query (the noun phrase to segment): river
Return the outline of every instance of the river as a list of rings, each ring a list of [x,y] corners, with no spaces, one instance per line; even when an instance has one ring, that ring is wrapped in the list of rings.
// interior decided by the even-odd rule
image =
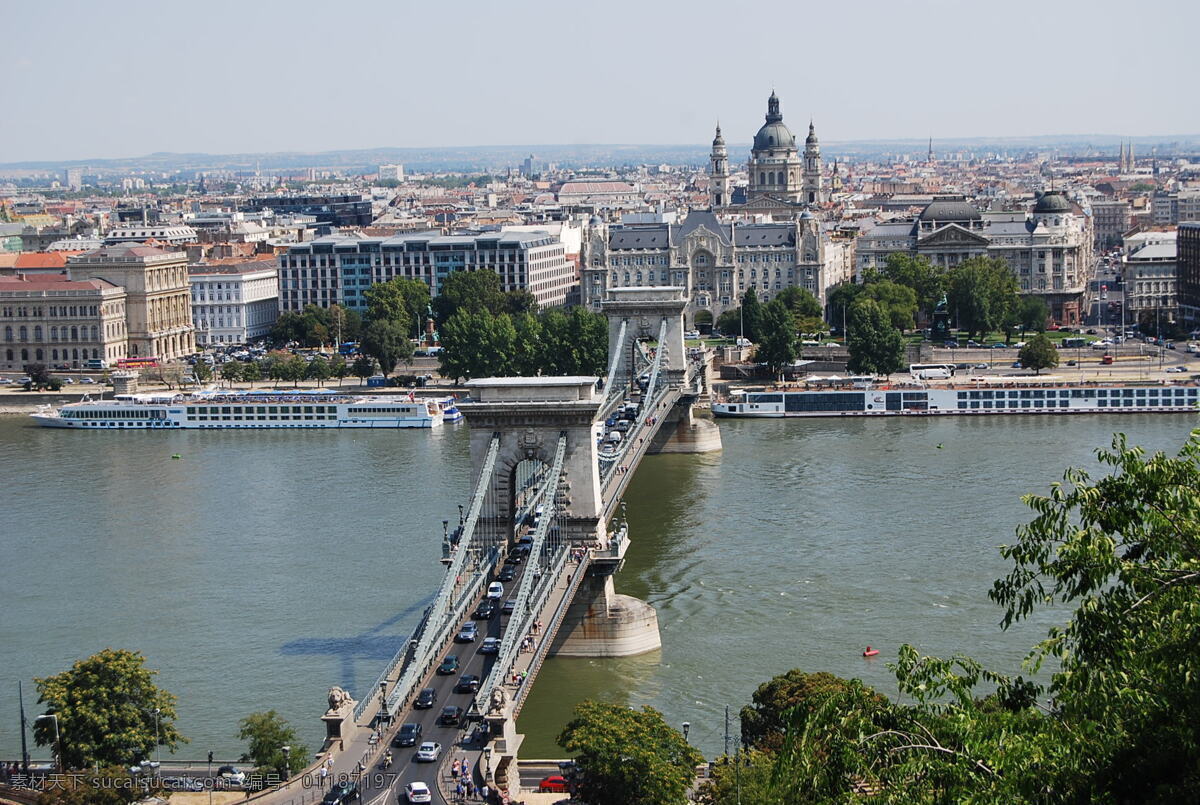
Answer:
[[[312,749],[319,743],[325,692],[334,683],[362,693],[412,627],[440,577],[441,519],[454,519],[471,486],[466,427],[396,432],[213,431],[86,433],[29,427],[23,417],[0,417],[0,459],[8,473],[0,533],[0,757],[18,757],[17,680],[24,680],[27,714],[39,713],[33,681],[107,646],[142,650],[164,688],[179,696],[179,729],[192,740],[179,756],[238,755],[237,720],[253,711],[274,708],[298,727]],[[552,659],[546,663],[520,720],[524,757],[556,756],[554,737],[584,696],[658,708],[709,756],[722,751],[724,705],[736,712],[762,680],[793,667],[858,677],[886,692],[895,692],[886,664],[905,641],[931,654],[966,653],[1000,671],[1017,671],[1023,655],[1054,618],[1049,613],[1004,634],[986,589],[1007,568],[996,550],[1029,515],[1019,496],[1046,489],[1070,465],[1095,465],[1092,452],[1120,429],[1146,448],[1174,451],[1197,421],[1190,415],[1109,415],[721,421],[725,450],[705,456],[649,456],[635,477],[626,498],[633,542],[616,589],[651,601],[659,611],[663,649],[641,657],[608,660]],[[860,657],[866,643],[882,650],[873,661]]]

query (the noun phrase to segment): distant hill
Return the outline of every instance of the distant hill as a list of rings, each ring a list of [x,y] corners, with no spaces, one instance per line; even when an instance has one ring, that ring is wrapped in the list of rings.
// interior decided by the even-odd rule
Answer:
[[[411,172],[439,171],[486,172],[518,167],[530,153],[540,162],[571,168],[632,166],[641,164],[706,165],[710,149],[708,145],[615,144],[559,145],[478,146],[407,148],[389,147],[321,152],[281,152],[230,154],[180,153],[160,152],[132,158],[0,163],[0,171],[45,171],[84,166],[97,173],[143,170],[183,173],[214,170],[287,172],[312,168],[372,173],[379,164],[401,163]],[[1002,152],[1017,156],[1030,151],[1053,151],[1062,155],[1113,154],[1126,138],[1107,134],[1049,135],[1030,137],[990,137],[933,139],[935,153],[968,152],[981,153]],[[822,150],[828,160],[838,156],[864,159],[891,154],[924,152],[929,142],[918,139],[895,139],[891,140],[823,141]],[[1200,134],[1132,138],[1139,156],[1148,156],[1152,147],[1162,156],[1200,153]],[[750,149],[748,143],[731,143],[729,149],[736,162]]]

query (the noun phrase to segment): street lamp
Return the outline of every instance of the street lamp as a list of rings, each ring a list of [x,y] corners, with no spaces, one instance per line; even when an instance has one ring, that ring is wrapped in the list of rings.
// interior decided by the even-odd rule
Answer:
[[[35,718],[35,722],[47,719],[52,719],[54,723],[55,746],[56,764],[59,772],[61,773],[64,767],[61,749],[61,739],[59,727],[59,722],[56,714],[51,713],[41,715]]]
[[[156,744],[157,762],[161,773],[161,753],[160,732],[160,728],[159,724],[160,720],[160,708],[155,708]]]
[[[684,741],[687,742],[690,729],[691,723],[686,721],[682,723]]]
[[[284,760],[284,765],[283,776],[285,781],[290,778],[290,766],[289,762],[290,746],[284,744],[281,748]]]

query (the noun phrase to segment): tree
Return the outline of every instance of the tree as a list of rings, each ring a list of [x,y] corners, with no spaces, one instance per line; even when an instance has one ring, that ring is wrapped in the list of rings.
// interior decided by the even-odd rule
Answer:
[[[293,355],[284,351],[275,350],[268,353],[263,360],[264,374],[270,379],[274,381],[277,389],[279,382],[287,379],[287,363]]]
[[[433,306],[439,326],[444,325],[453,315],[461,310],[474,313],[486,311],[495,314],[503,312],[506,306],[506,301],[499,275],[492,270],[477,270],[473,271],[452,271],[442,283],[438,295],[433,301]]]
[[[572,359],[565,375],[587,375],[605,376],[608,362],[608,322],[605,316],[580,306],[572,307],[568,318]]]
[[[152,797],[167,798],[171,792],[165,791],[161,778],[157,776],[134,777],[122,765],[99,768],[95,773],[63,775],[61,779],[48,786],[37,798],[38,805],[129,805]]]
[[[399,322],[392,320],[374,320],[367,326],[362,341],[362,351],[376,360],[383,375],[388,377],[400,361],[411,361],[414,349],[404,326]]]
[[[201,357],[196,359],[196,362],[192,368],[192,372],[198,383],[207,383],[212,377],[213,371],[211,365]]]
[[[741,333],[742,320],[741,313],[741,306],[733,308],[727,309],[718,316],[715,326],[715,329],[722,334],[727,335],[736,335]]]
[[[1044,333],[1039,333],[1031,338],[1019,351],[1018,359],[1024,368],[1031,368],[1035,370],[1035,374],[1039,374],[1043,368],[1052,368],[1057,366],[1059,362],[1059,354],[1052,341]]]
[[[742,313],[742,325],[745,337],[754,343],[759,339],[762,314],[762,306],[758,299],[755,288],[751,287],[743,296]]]
[[[307,361],[298,355],[293,355],[282,363],[282,380],[293,382],[294,388],[298,386],[299,381],[305,378],[307,371]]]
[[[485,310],[473,312],[464,309],[457,312],[441,327],[441,344],[443,348],[439,355],[440,370],[443,376],[457,380],[482,377],[503,376],[511,373],[511,361],[517,336],[512,320],[506,313],[496,316]]]
[[[242,366],[241,375],[241,379],[248,383],[251,388],[253,388],[254,383],[262,379],[262,369],[259,363],[255,361],[250,361]]]
[[[901,334],[890,322],[878,304],[873,299],[863,298],[854,302],[850,309],[847,338],[847,344],[849,353],[848,370],[856,374],[876,374],[889,375],[901,369],[904,363],[904,346]]]
[[[1006,261],[1001,258],[973,257],[964,261],[950,271],[948,279],[948,303],[956,318],[958,327],[967,331],[970,336],[980,335],[1000,328],[1005,322],[1010,320],[1017,305],[1018,285]]]
[[[1030,495],[1024,499],[1036,517],[1017,529],[1017,542],[1000,547],[1002,555],[1014,563],[1011,572],[994,584],[989,596],[1004,609],[1003,628],[1029,618],[1045,604],[1061,602],[1076,606],[1066,625],[1052,628],[1030,657],[1037,665],[1049,657],[1059,664],[1048,688],[1061,718],[1073,726],[1080,765],[1090,772],[1081,782],[1092,787],[1098,802],[1169,802],[1193,799],[1200,779],[1200,653],[1195,650],[1200,631],[1200,431],[1194,430],[1176,457],[1128,446],[1124,435],[1115,435],[1110,448],[1096,453],[1104,470],[1096,481],[1084,469],[1070,468],[1046,496]]]
[[[512,369],[519,376],[535,376],[542,370],[541,357],[543,352],[542,333],[542,325],[539,317],[527,312],[515,314],[512,318],[515,331],[514,347],[512,357]]]
[[[849,313],[849,308],[867,286],[847,282],[837,285],[827,293],[827,309],[830,321],[835,326],[841,328],[848,323]]]
[[[909,287],[895,283],[889,280],[883,280],[865,285],[859,297],[871,299],[877,302],[892,326],[901,331],[915,329],[915,317],[918,309],[916,293]]]
[[[575,708],[574,716],[558,737],[557,742],[573,756],[582,773],[581,796],[591,805],[673,805],[685,803],[688,790],[694,779],[694,767],[704,759],[678,732],[667,725],[660,712],[648,706],[639,711],[626,707],[586,700]]]
[[[288,777],[304,769],[309,762],[309,748],[300,742],[297,733],[274,709],[250,714],[239,722],[239,738],[248,742],[248,750],[241,757],[241,761],[251,763],[262,773],[276,773],[283,777]],[[285,757],[282,746],[288,746],[285,775]]]
[[[888,255],[885,266],[880,273],[882,278],[907,287],[914,291],[918,308],[926,317],[930,317],[946,291],[947,278],[945,269],[931,264],[926,257],[897,252]]]
[[[176,697],[154,685],[154,678],[158,672],[145,667],[145,658],[140,652],[106,649],[74,664],[69,670],[50,677],[35,679],[40,703],[47,704],[47,711],[56,714],[60,739],[58,750],[65,768],[87,768],[99,764],[103,766],[124,766],[150,756],[156,745],[166,746],[172,752],[185,740],[176,728]],[[41,719],[34,722],[34,740],[39,746],[55,745],[55,731],[53,719]]]
[[[1016,309],[1016,321],[1029,332],[1041,332],[1045,330],[1047,321],[1049,317],[1049,309],[1045,301],[1041,297],[1032,295],[1024,295],[1019,298]]]
[[[820,301],[808,290],[795,286],[789,286],[781,291],[776,297],[791,313],[796,321],[808,318],[820,318],[824,314]]]
[[[221,377],[232,387],[234,383],[241,379],[243,365],[238,360],[227,360],[221,367]]]
[[[514,317],[519,314],[525,313],[536,314],[539,306],[536,298],[530,291],[523,289],[504,292],[504,307],[503,311]]]
[[[331,376],[331,372],[329,362],[323,356],[319,355],[313,358],[308,364],[306,368],[305,378],[311,380],[317,381],[318,386],[322,386],[325,381]]]
[[[30,379],[27,390],[35,390],[45,388],[50,385],[51,377],[49,368],[43,363],[32,363],[23,365],[23,369]]]
[[[367,303],[367,317],[371,322],[382,321],[393,321],[403,326],[407,334],[419,336],[426,310],[430,302],[430,287],[420,280],[398,277],[388,281],[373,285],[363,293]]]
[[[848,681],[827,672],[807,673],[799,669],[792,669],[759,685],[752,696],[752,703],[743,707],[740,714],[742,741],[751,748],[774,751],[782,746],[788,725],[793,723],[802,728],[804,720],[824,704],[829,697],[846,692],[849,688]]]
[[[758,344],[755,354],[756,360],[767,365],[772,376],[778,376],[783,367],[795,361],[798,355],[796,325],[792,314],[787,306],[777,298],[763,307],[760,319],[760,330]]]
[[[340,388],[342,382],[350,373],[350,368],[344,356],[338,354],[333,357],[329,365],[330,376],[338,378]]]
[[[376,361],[371,357],[361,353],[354,361],[350,371],[354,376],[359,378],[361,383],[366,383],[364,382],[376,372]]]

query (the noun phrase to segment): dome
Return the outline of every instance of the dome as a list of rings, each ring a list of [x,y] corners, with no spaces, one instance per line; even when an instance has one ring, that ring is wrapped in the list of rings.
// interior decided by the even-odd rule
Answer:
[[[1071,203],[1061,191],[1048,191],[1041,196],[1037,202],[1033,210],[1033,214],[1055,214],[1068,213],[1072,211]]]
[[[780,121],[766,123],[754,137],[753,150],[766,150],[774,148],[795,148],[795,137],[788,127]]]
[[[808,135],[806,139],[806,144],[811,145],[815,145],[818,143],[818,139],[815,133],[815,129],[814,125],[810,121],[809,131]]]
[[[814,218],[814,216],[810,210],[806,207],[799,217],[801,221],[802,220],[810,220]]]
[[[936,199],[921,212],[918,220],[925,221],[936,221],[945,222],[979,220],[983,218],[980,211],[972,205],[962,199],[944,199]]]

